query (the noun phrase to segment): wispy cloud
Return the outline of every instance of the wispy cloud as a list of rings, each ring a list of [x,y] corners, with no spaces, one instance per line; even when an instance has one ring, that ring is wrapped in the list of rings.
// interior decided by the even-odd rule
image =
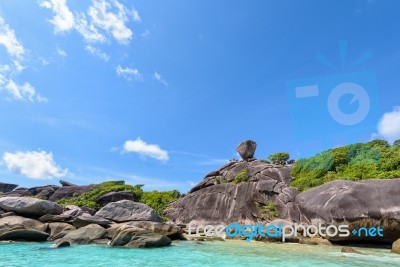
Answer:
[[[48,102],[47,98],[43,97],[39,94],[37,93],[35,88],[29,83],[25,83],[21,85],[18,84],[12,80],[9,80],[8,82],[3,89],[7,91],[15,100],[20,100],[32,102],[36,101],[41,102]]]
[[[54,17],[50,20],[49,21],[54,25],[54,29],[56,33],[65,32],[69,31],[74,28],[75,24],[74,20],[74,16],[72,12],[70,10],[67,5],[67,1],[65,0],[46,0],[39,2],[39,6],[52,10],[54,14]]]
[[[123,67],[119,65],[118,65],[116,69],[116,71],[117,75],[123,77],[129,81],[133,79],[137,80],[141,80],[142,79],[142,75],[139,71],[139,70],[135,68]]]
[[[166,80],[162,78],[161,74],[160,74],[157,72],[156,72],[153,74],[153,78],[165,86],[168,86],[168,84]]]
[[[158,145],[154,144],[148,144],[139,137],[134,140],[128,140],[124,143],[123,150],[124,152],[129,153],[135,153],[140,155],[144,157],[148,157],[156,159],[162,161],[168,161],[169,157],[168,152],[160,148]]]
[[[377,128],[378,132],[371,135],[373,139],[378,138],[383,138],[391,143],[398,139],[400,139],[400,106],[395,106],[392,111],[384,113],[379,122]]]
[[[3,156],[3,160],[9,171],[22,175],[29,178],[36,179],[49,179],[62,177],[68,174],[68,169],[61,169],[55,162],[53,158],[53,154],[51,152],[41,151],[18,151],[13,153],[5,152]]]
[[[67,57],[67,55],[66,51],[58,47],[57,48],[57,54],[62,57]]]
[[[94,55],[104,61],[107,62],[109,61],[110,57],[107,53],[103,52],[99,49],[90,45],[87,45],[85,48],[85,50],[89,52],[90,54]]]
[[[15,81],[15,76],[22,72],[25,68],[23,62],[25,58],[26,50],[22,44],[17,38],[15,32],[5,21],[1,16],[0,18],[0,45],[4,46],[8,54],[10,61],[13,63],[11,64],[2,65],[0,69],[0,91],[4,91],[8,93],[11,97],[11,99],[27,101],[33,102],[36,101],[41,102],[45,102],[48,100],[37,93],[35,88],[30,83],[26,82],[20,85]]]

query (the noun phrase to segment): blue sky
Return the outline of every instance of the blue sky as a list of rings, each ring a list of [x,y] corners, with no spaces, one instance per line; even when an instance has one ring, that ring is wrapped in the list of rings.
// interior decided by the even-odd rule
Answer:
[[[141,183],[148,189],[178,189],[185,192],[210,172],[237,155],[235,149],[239,142],[246,139],[255,140],[258,145],[256,156],[264,159],[272,152],[287,151],[295,158],[309,156],[330,147],[382,138],[392,141],[400,137],[399,85],[400,81],[400,40],[398,11],[400,4],[396,1],[234,1],[172,1],[72,0],[6,1],[0,0],[0,181],[16,183],[25,186],[56,184],[60,178],[78,184],[87,184],[112,179],[123,179],[132,184]],[[345,82],[357,83],[368,93],[369,113],[359,122],[348,126],[336,121],[328,110],[328,99],[335,86]],[[345,114],[351,114],[359,108],[363,100],[346,93],[337,104]],[[318,86],[320,93],[312,98],[297,98],[294,93],[297,87]]]

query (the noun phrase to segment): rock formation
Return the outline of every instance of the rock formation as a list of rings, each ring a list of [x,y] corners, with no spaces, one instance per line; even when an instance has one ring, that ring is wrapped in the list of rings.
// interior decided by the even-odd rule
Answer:
[[[189,194],[170,205],[164,214],[173,222],[186,225],[191,222],[197,224],[216,224],[223,223],[227,224],[235,222],[253,223],[273,217],[278,214],[280,218],[289,219],[293,221],[299,221],[299,214],[294,204],[294,199],[298,193],[297,189],[289,186],[292,179],[290,174],[292,166],[273,165],[253,158],[254,152],[256,145],[254,141],[245,141],[238,145],[238,152],[242,155],[243,161],[232,161],[219,169],[210,173],[198,184],[191,189]],[[277,211],[266,210],[268,205]]]
[[[5,183],[0,182],[0,193],[6,193],[11,191],[18,187],[18,185]]]

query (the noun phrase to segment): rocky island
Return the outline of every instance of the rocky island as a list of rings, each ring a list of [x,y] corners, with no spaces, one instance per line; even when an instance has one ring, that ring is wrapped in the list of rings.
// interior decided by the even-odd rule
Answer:
[[[67,200],[101,191],[95,186],[80,186],[61,181],[61,186],[49,186],[8,190],[0,196],[0,241],[53,241],[56,247],[64,247],[73,244],[106,244],[110,246],[137,247],[152,247],[167,246],[175,239],[187,239],[188,224],[198,225],[229,224],[237,222],[242,224],[273,223],[279,222],[285,225],[298,224],[305,226],[310,225],[334,225],[347,224],[350,231],[361,228],[379,227],[383,232],[383,237],[374,235],[322,236],[291,238],[289,242],[326,245],[359,243],[372,245],[389,244],[394,252],[400,252],[400,179],[374,179],[358,181],[344,180],[331,181],[302,192],[291,185],[294,179],[291,174],[294,168],[293,164],[278,164],[254,158],[256,143],[248,139],[237,146],[237,150],[242,159],[231,161],[220,168],[209,173],[185,195],[168,204],[164,211],[157,211],[143,203],[135,202],[135,194],[125,189],[123,182],[109,182],[119,185],[115,191],[101,193],[96,197],[94,207],[71,205],[60,205]],[[267,238],[256,238],[260,241],[277,241]]]

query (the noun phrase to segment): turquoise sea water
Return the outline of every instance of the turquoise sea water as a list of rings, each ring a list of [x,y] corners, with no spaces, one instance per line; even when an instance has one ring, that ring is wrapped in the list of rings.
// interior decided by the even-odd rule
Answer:
[[[171,247],[149,249],[114,248],[98,245],[82,245],[56,249],[51,249],[51,243],[26,243],[0,244],[0,266],[86,266],[110,266],[114,267],[133,266],[253,266],[269,266],[273,267],[288,266],[301,266],[308,267],[312,266],[329,267],[339,266],[364,267],[370,266],[379,267],[400,266],[400,255],[393,254],[387,249],[357,249],[366,255],[350,254],[342,254],[339,246],[332,247],[326,246],[307,246],[309,245],[252,242],[248,243],[238,241],[216,242],[209,242],[175,241]]]

